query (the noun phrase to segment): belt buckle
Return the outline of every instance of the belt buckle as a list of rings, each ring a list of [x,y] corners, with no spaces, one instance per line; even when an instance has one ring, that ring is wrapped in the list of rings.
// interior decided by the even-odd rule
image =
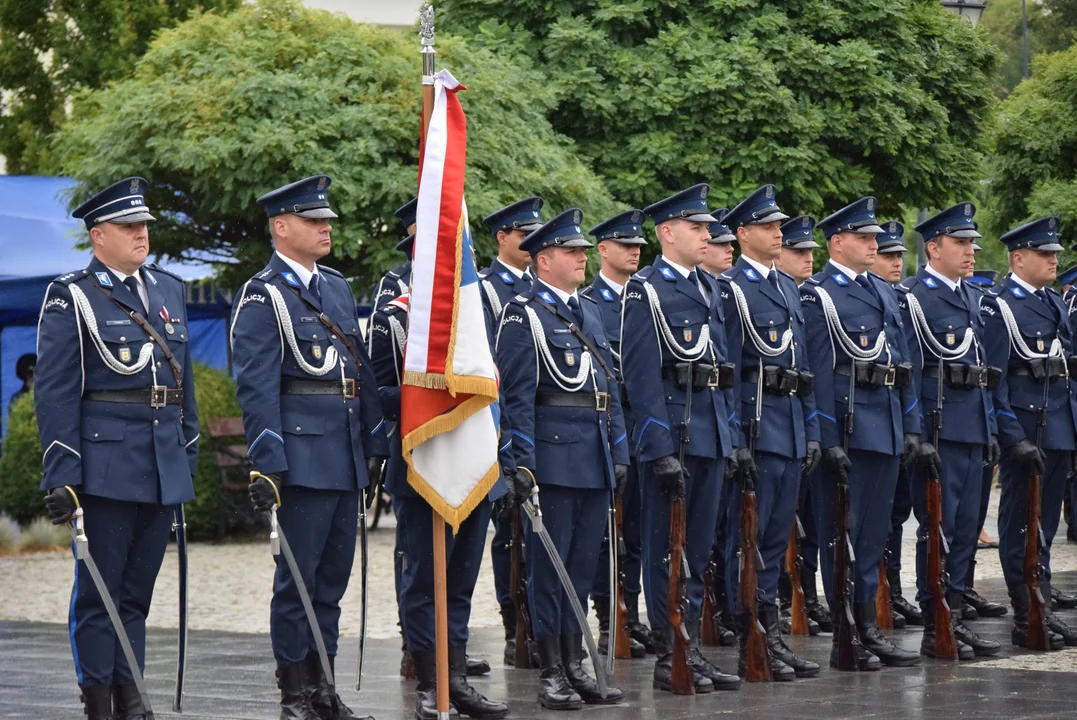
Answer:
[[[595,408],[597,412],[607,412],[609,407],[609,393],[603,392],[595,392]]]
[[[706,387],[713,389],[720,387],[720,369],[716,366],[712,366],[708,373],[706,383]]]
[[[164,408],[167,404],[168,398],[168,390],[170,389],[165,386],[155,385],[151,387],[150,403],[150,407],[156,409]]]
[[[356,396],[356,380],[353,378],[345,378],[343,382],[343,397],[347,399],[354,399]]]
[[[894,387],[896,380],[896,366],[890,365],[887,369],[887,373],[884,382],[884,386],[889,387]]]

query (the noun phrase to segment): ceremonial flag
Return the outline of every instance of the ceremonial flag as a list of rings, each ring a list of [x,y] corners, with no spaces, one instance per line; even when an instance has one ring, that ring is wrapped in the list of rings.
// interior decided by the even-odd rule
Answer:
[[[434,75],[434,102],[426,136],[420,145],[420,175],[410,297],[409,328],[406,344],[401,394],[401,431],[403,456],[408,464],[410,484],[455,531],[488,492],[498,477],[498,388],[496,371],[488,343],[464,195],[466,147],[466,120],[456,93],[465,88],[446,70]]]

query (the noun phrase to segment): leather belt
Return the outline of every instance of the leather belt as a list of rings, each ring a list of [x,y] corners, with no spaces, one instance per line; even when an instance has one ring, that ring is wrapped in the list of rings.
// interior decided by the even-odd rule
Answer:
[[[956,363],[945,363],[943,369],[943,379],[947,386],[956,389],[967,389],[982,388],[992,391],[997,387],[1002,372],[997,368],[981,366],[954,362]],[[939,368],[937,363],[925,365],[923,372],[923,377],[931,379],[938,379]]]
[[[280,390],[281,394],[300,395],[318,395],[341,396],[347,399],[351,399],[356,397],[357,388],[355,378],[346,378],[342,384],[339,380],[325,381],[304,380],[293,378],[282,378]]]
[[[856,361],[856,386],[874,389],[882,387],[904,388],[911,384],[911,365],[907,363],[892,365],[867,361]],[[839,363],[834,369],[835,374],[848,377],[850,373],[850,366],[845,363]]]
[[[679,389],[685,389],[691,383],[693,390],[697,391],[709,388],[714,389],[728,389],[733,387],[735,371],[733,363],[723,363],[719,365],[679,363],[671,366],[663,366],[661,371],[663,380],[674,383]],[[689,368],[692,372],[689,380]]]
[[[604,392],[596,393],[589,392],[569,393],[537,392],[535,406],[572,407],[588,408],[600,412],[606,412],[609,408],[609,394]]]
[[[787,396],[795,394],[801,397],[805,397],[811,393],[814,385],[814,375],[809,372],[802,372],[791,369],[774,366],[764,366],[763,371],[764,378],[763,389],[765,393],[781,396]],[[742,381],[750,383],[758,383],[759,369],[756,365],[743,370],[741,374]]]
[[[106,390],[90,391],[83,394],[83,400],[103,402],[137,404],[148,405],[153,408],[160,408],[170,405],[182,405],[184,397],[183,389],[160,386],[153,386],[148,388],[125,390]]]

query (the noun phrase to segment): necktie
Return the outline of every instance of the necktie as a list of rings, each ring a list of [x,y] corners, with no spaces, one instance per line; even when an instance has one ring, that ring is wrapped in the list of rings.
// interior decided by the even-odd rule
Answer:
[[[140,294],[139,295],[138,282],[134,276],[129,276],[122,282],[130,291],[136,303],[136,308],[146,315],[146,308],[142,301]]]
[[[309,289],[311,293],[320,305],[321,302],[320,283],[321,277],[319,273],[312,274],[309,284]]]
[[[699,291],[705,301],[709,302],[708,294],[702,282],[700,281],[698,273],[695,270],[691,270],[688,275],[687,278]]]
[[[869,292],[877,301],[879,298],[878,294],[866,275],[858,275],[856,278],[856,282]]]
[[[577,327],[582,329],[583,321],[583,314],[579,302],[575,296],[571,296],[568,301],[568,305],[575,320]]]
[[[1051,311],[1052,315],[1057,321],[1059,318],[1058,310],[1048,296],[1045,290],[1041,288],[1034,293],[1047,307]]]

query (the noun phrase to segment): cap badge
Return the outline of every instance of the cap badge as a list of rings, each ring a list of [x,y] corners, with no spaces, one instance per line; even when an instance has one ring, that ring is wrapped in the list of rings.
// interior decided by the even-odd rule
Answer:
[[[966,203],[964,206],[964,215],[968,217],[972,217],[973,213],[971,203]]]
[[[765,198],[769,199],[773,198],[774,194],[774,185],[767,185],[765,191]]]
[[[576,210],[573,214],[573,220],[574,224],[579,224],[582,218],[580,210]],[[578,228],[576,232],[579,232]]]
[[[320,192],[326,188],[326,178],[323,176],[318,179],[317,186],[317,190]]]
[[[137,193],[139,188],[139,181],[136,179],[132,179],[129,186],[129,191],[132,193]]]
[[[872,211],[874,210],[875,201],[874,198],[868,198],[867,205],[867,210]]]

